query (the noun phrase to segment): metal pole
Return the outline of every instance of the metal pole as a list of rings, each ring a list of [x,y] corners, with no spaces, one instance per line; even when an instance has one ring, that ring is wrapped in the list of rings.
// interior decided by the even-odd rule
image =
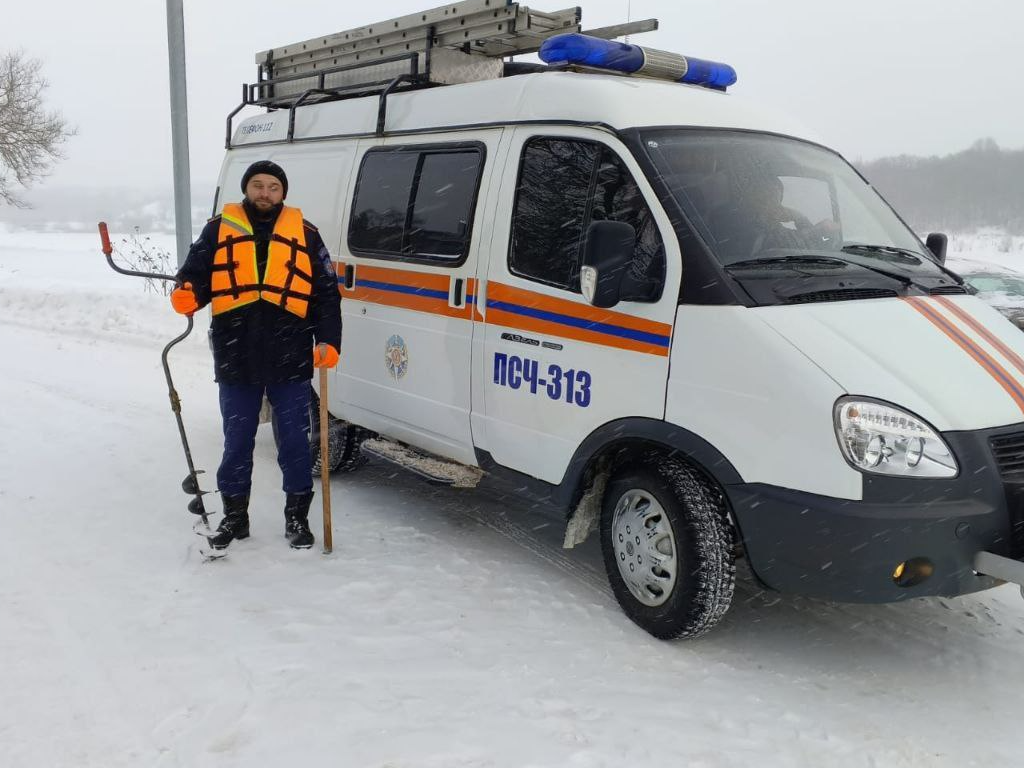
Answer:
[[[179,266],[184,264],[192,239],[189,153],[184,26],[183,15],[183,0],[166,0],[171,114],[176,240],[177,244],[177,259]]]

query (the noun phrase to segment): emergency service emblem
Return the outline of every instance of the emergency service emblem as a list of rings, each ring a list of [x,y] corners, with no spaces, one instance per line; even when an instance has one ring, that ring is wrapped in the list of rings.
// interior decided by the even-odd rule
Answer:
[[[386,341],[385,360],[385,364],[389,373],[396,381],[402,378],[406,375],[409,361],[407,346],[401,336],[393,335]]]

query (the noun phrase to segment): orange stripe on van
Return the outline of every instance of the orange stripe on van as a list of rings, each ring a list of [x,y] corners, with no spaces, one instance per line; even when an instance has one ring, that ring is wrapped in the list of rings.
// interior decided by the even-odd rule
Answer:
[[[944,296],[938,296],[934,299],[1001,353],[1020,373],[1024,374],[1024,360],[1015,352],[991,332],[949,298]]]
[[[980,365],[1007,393],[1014,401],[1024,414],[1024,390],[1016,380],[990,355],[943,316],[924,297],[905,297],[901,299],[923,316]]]
[[[355,269],[355,283],[353,288],[344,290],[339,286],[343,298],[353,299],[375,304],[405,309],[459,319],[471,319],[472,306],[475,301],[476,280],[464,278],[465,305],[461,307],[449,306],[449,290],[453,276],[449,274],[440,274],[358,264]],[[338,262],[339,281],[344,281],[345,262]]]
[[[671,325],[591,306],[578,301],[567,300],[490,281],[487,285],[486,322],[499,326],[660,356],[668,356],[671,340]],[[355,283],[352,289],[339,288],[344,298],[460,319],[485,320],[478,306],[478,285],[475,279],[466,279],[466,306],[455,309],[447,304],[452,275],[360,264],[355,268]],[[344,278],[346,262],[336,262],[340,283]]]
[[[591,306],[497,283],[489,282],[486,300],[486,322],[505,327],[661,356],[668,356],[671,340],[671,325]]]
[[[500,283],[489,282],[487,300],[502,301],[533,307],[537,309],[571,316],[601,324],[610,324],[656,335],[670,336],[671,332],[671,325],[638,317],[628,314],[595,307],[580,301],[567,300],[528,290],[517,288]]]

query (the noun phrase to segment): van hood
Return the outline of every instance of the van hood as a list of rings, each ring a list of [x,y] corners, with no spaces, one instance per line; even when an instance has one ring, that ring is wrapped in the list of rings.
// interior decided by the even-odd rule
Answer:
[[[998,312],[972,296],[923,296],[755,308],[750,310],[815,363],[847,393],[886,401],[918,415],[939,431],[972,430],[1003,426],[1024,421],[1024,334]]]

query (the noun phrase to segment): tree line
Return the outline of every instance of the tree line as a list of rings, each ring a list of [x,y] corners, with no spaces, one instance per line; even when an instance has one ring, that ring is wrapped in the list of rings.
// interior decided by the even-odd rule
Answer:
[[[921,157],[904,155],[857,163],[858,169],[917,232],[965,232],[985,227],[1000,228],[1011,234],[1024,234],[1024,149],[1013,150],[1001,149],[993,139],[980,139],[967,150],[943,156]]]

